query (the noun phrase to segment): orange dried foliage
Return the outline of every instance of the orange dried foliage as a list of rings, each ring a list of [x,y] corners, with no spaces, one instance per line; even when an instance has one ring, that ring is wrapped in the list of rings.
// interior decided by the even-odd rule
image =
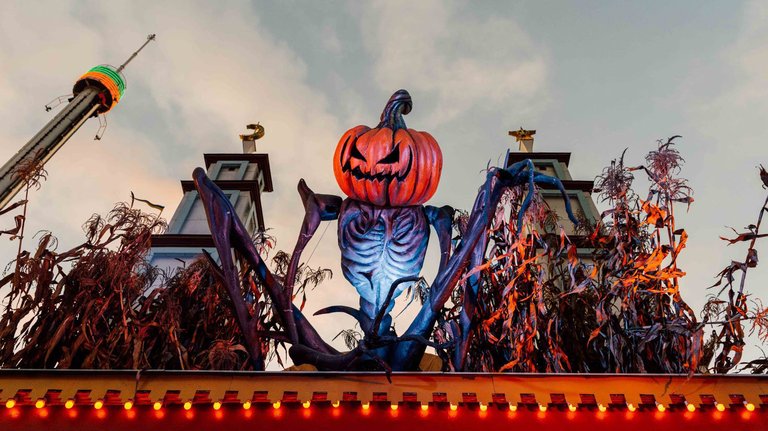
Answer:
[[[473,329],[475,335],[464,363],[467,371],[566,372],[645,372],[690,373],[697,371],[702,353],[703,332],[692,311],[680,297],[678,280],[686,274],[677,265],[677,257],[685,246],[688,234],[674,226],[674,203],[689,202],[690,189],[684,180],[675,177],[682,159],[669,141],[649,155],[646,166],[631,169],[646,171],[652,181],[648,199],[640,200],[631,189],[633,174],[623,163],[623,157],[607,168],[597,182],[605,192],[600,196],[612,206],[597,226],[581,226],[583,244],[577,245],[558,226],[557,218],[538,195],[530,212],[526,214],[524,231],[518,234],[515,221],[524,190],[511,191],[503,200],[495,216],[484,261],[478,266],[467,270],[462,283],[479,274],[480,284]],[[453,300],[453,306],[445,311],[439,332],[443,341],[458,324],[464,297],[461,288]],[[455,351],[442,353],[450,367],[456,365]]]

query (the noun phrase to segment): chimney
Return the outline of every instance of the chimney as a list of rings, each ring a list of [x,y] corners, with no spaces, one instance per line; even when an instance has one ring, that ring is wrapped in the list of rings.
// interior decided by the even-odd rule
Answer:
[[[249,134],[244,134],[238,135],[242,141],[243,149],[243,153],[247,154],[252,153],[256,153],[256,141],[264,136],[265,132],[265,128],[258,123],[254,124],[249,124],[245,127],[253,132]]]
[[[534,140],[533,136],[536,132],[536,130],[526,130],[521,127],[519,130],[509,132],[509,135],[515,137],[516,141],[519,145],[519,151],[528,153],[533,152],[533,144]]]

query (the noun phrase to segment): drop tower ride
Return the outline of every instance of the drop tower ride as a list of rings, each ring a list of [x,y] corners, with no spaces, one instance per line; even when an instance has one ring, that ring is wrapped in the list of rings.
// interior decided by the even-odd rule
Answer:
[[[108,112],[119,102],[125,90],[126,82],[122,74],[123,70],[149,42],[155,40],[155,34],[151,34],[140,48],[135,52],[118,68],[108,65],[100,65],[92,68],[77,80],[72,91],[73,95],[66,106],[52,119],[24,146],[0,168],[0,209],[5,207],[23,187],[23,181],[15,172],[17,166],[31,162],[40,165],[45,164],[89,118]]]

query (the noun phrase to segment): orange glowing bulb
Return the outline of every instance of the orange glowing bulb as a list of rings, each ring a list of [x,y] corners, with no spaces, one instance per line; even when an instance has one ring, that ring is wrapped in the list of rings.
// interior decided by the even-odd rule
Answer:
[[[184,403],[183,408],[186,410],[190,410],[192,407],[192,402],[188,401]]]
[[[429,409],[429,405],[427,404],[422,404],[421,406],[421,410],[426,411]]]
[[[213,403],[213,408],[214,410],[218,410],[220,409],[222,405],[221,402],[217,401]]]
[[[542,404],[539,404],[539,409],[541,412],[545,412],[547,410],[547,406]]]
[[[156,401],[153,405],[153,409],[157,411],[161,409],[162,407],[162,402],[158,401]]]
[[[636,407],[632,404],[631,403],[627,405],[627,409],[631,412],[634,412],[636,409]]]
[[[755,410],[755,405],[751,403],[746,403],[745,401],[745,406],[746,410],[751,412]]]
[[[488,407],[487,405],[480,403],[479,406],[480,411],[484,411],[483,412],[487,411]]]
[[[250,401],[246,401],[242,404],[243,408],[243,409],[247,410],[251,408],[252,404]]]
[[[568,406],[569,411],[574,412],[577,410],[577,407],[572,404],[569,403]]]
[[[361,408],[364,410],[368,410],[370,408],[370,404],[367,402],[361,404]]]
[[[718,411],[723,412],[725,410],[725,406],[721,403],[716,403],[716,405],[715,406]]]
[[[310,408],[311,404],[311,401],[306,401],[302,403],[303,408],[307,409]]]
[[[38,409],[40,409],[44,407],[45,405],[45,400],[41,398],[42,399],[38,399],[35,403],[35,407]]]
[[[273,408],[275,409],[279,409],[281,406],[281,402],[279,401],[277,401],[273,403]]]
[[[689,412],[694,412],[696,410],[696,406],[693,404],[687,404],[686,407]]]
[[[513,412],[515,412],[517,410],[517,406],[513,404],[510,404],[509,406],[509,410]]]
[[[663,404],[659,404],[658,403],[657,408],[659,412],[664,412],[666,409]]]
[[[74,400],[70,399],[68,399],[65,403],[64,405],[66,409],[70,409],[74,407],[75,403]]]
[[[96,401],[95,401],[93,405],[94,409],[98,410],[102,408],[104,404],[102,400],[100,399]]]
[[[606,412],[607,410],[606,406],[605,406],[602,404],[598,404],[598,410],[601,412]]]
[[[392,403],[391,406],[390,406],[393,411],[396,411],[398,408],[399,407],[398,404],[394,403]]]
[[[133,402],[129,400],[124,403],[124,408],[125,410],[129,410],[132,409],[133,405]]]
[[[459,407],[455,404],[451,403],[450,406],[450,410],[452,411],[456,411],[458,408]]]
[[[6,408],[10,409],[12,408],[16,405],[16,401],[13,399],[8,399],[5,405],[6,407]]]
[[[338,408],[340,405],[340,401],[337,400],[337,401],[332,402],[332,406],[335,408]]]

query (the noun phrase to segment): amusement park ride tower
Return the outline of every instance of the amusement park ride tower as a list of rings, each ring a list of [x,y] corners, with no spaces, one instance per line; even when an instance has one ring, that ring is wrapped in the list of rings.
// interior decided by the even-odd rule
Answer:
[[[155,34],[151,34],[140,48],[135,52],[121,65],[117,68],[107,65],[100,65],[92,68],[77,80],[73,88],[73,95],[68,104],[52,119],[24,146],[0,168],[0,209],[6,206],[23,187],[23,181],[15,172],[18,166],[31,162],[40,165],[45,164],[89,118],[108,112],[118,103],[124,92],[126,86],[122,71],[150,41],[155,40]],[[46,111],[52,108],[46,105]],[[98,133],[95,139],[100,139]]]

